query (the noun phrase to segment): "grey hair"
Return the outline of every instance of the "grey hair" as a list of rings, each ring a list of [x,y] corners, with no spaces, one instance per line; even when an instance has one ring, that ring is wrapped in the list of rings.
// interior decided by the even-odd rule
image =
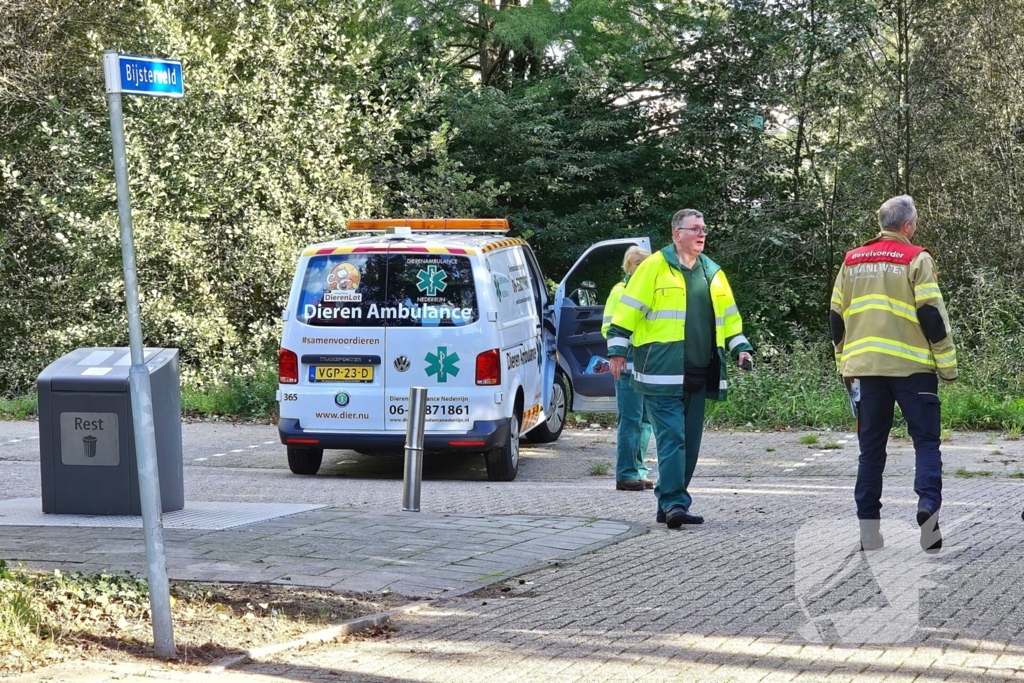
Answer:
[[[889,199],[882,204],[878,211],[878,222],[883,231],[897,232],[908,222],[915,220],[917,216],[917,211],[913,199],[910,195],[901,195]]]
[[[642,260],[650,256],[650,252],[642,247],[635,245],[629,248],[625,253],[622,266],[623,271],[631,275],[635,271],[635,267],[631,268],[633,257],[640,256]]]
[[[693,216],[699,218],[703,218],[703,214],[699,211],[692,209],[682,209],[674,214],[672,218],[671,225],[673,230],[677,230],[682,228],[684,219]]]

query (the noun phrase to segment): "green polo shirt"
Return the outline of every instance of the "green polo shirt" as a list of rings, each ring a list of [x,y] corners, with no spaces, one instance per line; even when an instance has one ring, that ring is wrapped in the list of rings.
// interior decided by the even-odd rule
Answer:
[[[712,355],[715,351],[715,341],[714,312],[710,292],[710,279],[707,275],[706,267],[699,255],[692,268],[687,268],[679,262],[673,245],[669,245],[663,252],[667,262],[681,272],[684,277],[686,285],[686,313],[684,346],[685,362],[685,371],[691,369],[706,369],[711,363]]]

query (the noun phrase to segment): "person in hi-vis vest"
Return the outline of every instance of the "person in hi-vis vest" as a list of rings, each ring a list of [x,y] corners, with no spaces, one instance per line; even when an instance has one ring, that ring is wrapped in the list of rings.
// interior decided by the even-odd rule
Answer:
[[[657,521],[676,529],[683,524],[700,524],[705,520],[689,510],[692,500],[687,490],[697,463],[702,436],[706,399],[725,400],[727,392],[726,361],[729,354],[744,367],[750,367],[752,347],[742,332],[742,323],[729,283],[720,267],[703,253],[707,229],[700,211],[684,208],[672,218],[672,243],[641,263],[629,281],[614,312],[607,336],[612,375],[618,379],[625,369],[627,352],[632,348],[633,368],[631,387],[644,396],[646,410],[653,427],[658,456],[659,476],[655,492],[657,500]]]
[[[654,488],[655,482],[649,479],[645,458],[653,432],[652,426],[645,413],[643,395],[633,390],[631,386],[632,370],[632,354],[627,350],[626,367],[615,381],[615,391],[618,415],[616,473],[616,490],[639,491]],[[619,304],[626,285],[636,269],[651,253],[639,246],[632,246],[625,253],[622,266],[625,275],[624,280],[613,287],[604,308],[602,334],[607,339],[614,311]]]
[[[835,281],[830,310],[830,327],[838,368],[845,381],[859,380],[858,434],[860,453],[855,495],[863,551],[885,547],[880,528],[882,481],[886,458],[886,445],[893,422],[894,405],[898,403],[914,443],[916,458],[914,490],[919,498],[916,519],[921,529],[920,546],[929,553],[938,552],[942,545],[938,522],[941,499],[940,402],[937,392],[939,376],[949,383],[957,378],[956,351],[933,260],[928,250],[911,243],[917,227],[917,210],[909,194],[888,199],[878,210],[879,235],[847,254]]]

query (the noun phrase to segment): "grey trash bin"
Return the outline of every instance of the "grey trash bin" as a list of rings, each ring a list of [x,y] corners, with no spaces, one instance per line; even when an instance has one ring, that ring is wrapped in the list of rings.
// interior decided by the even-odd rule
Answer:
[[[141,515],[135,440],[128,380],[131,358],[128,348],[82,348],[67,354],[48,366],[39,376],[37,382],[39,413],[42,508],[44,513],[108,515]],[[150,374],[162,512],[170,512],[184,508],[179,368],[178,349],[145,349],[145,363]]]

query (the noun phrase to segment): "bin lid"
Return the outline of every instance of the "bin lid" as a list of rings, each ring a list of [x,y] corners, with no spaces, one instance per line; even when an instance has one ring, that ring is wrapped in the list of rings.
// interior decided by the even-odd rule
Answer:
[[[50,364],[38,377],[39,384],[48,384],[51,391],[126,392],[131,361],[130,349],[121,347],[94,347],[76,349]],[[154,348],[145,348],[144,352],[145,364],[151,374],[159,368],[177,358],[178,349]]]

